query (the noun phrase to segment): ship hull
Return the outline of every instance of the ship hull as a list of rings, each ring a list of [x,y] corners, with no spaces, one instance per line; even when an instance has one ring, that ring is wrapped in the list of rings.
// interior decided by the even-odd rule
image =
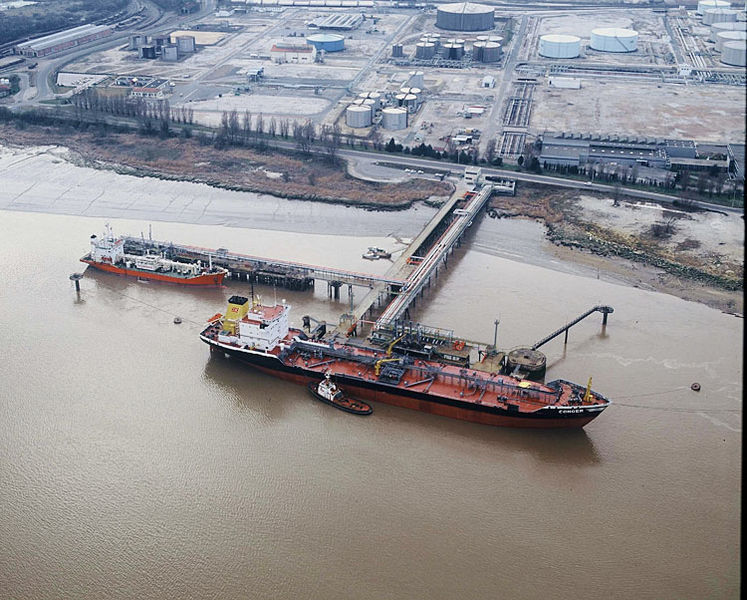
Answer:
[[[129,269],[115,265],[93,261],[84,257],[81,261],[97,269],[108,272],[127,276],[156,281],[172,283],[179,285],[198,286],[221,286],[226,272],[214,273],[209,273],[188,277],[182,277],[170,275],[167,273],[152,272],[134,269]]]
[[[582,407],[566,407],[541,410],[531,413],[512,412],[500,408],[472,402],[463,402],[411,389],[402,389],[379,382],[360,378],[343,373],[333,373],[335,379],[352,395],[363,400],[383,403],[436,415],[492,426],[528,428],[582,428],[600,414],[601,410],[589,410]],[[272,355],[243,351],[220,345],[203,337],[213,352],[228,355],[264,373],[301,385],[319,380],[319,373],[307,371],[301,367],[287,365]]]

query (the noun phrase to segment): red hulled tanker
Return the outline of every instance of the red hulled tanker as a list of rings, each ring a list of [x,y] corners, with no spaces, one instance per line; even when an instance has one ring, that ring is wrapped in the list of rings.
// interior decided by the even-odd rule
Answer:
[[[289,328],[289,306],[285,303],[265,306],[241,296],[231,296],[226,315],[217,314],[209,320],[199,337],[215,352],[228,355],[271,375],[300,384],[319,382],[328,374],[353,397],[390,404],[443,416],[496,426],[547,428],[581,428],[599,415],[611,402],[590,389],[591,382],[585,387],[560,379],[545,384],[524,380],[505,374],[491,373],[436,361],[395,354],[371,347],[328,341],[311,341],[302,330]]]
[[[151,280],[194,286],[220,286],[227,273],[226,269],[210,265],[206,266],[199,263],[189,263],[170,260],[158,254],[150,254],[138,255],[125,253],[125,239],[120,237],[115,237],[108,223],[101,238],[91,235],[91,251],[80,260],[93,267],[104,271]]]

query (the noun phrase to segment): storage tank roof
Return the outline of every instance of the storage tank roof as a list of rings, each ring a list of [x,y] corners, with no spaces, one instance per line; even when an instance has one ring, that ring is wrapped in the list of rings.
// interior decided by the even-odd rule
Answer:
[[[485,14],[494,13],[494,7],[475,3],[464,2],[462,3],[457,3],[445,4],[438,6],[438,11],[459,14]]]
[[[351,105],[347,107],[347,111],[350,112],[370,112],[371,110],[370,105]]]
[[[597,28],[592,30],[592,34],[600,36],[615,37],[627,37],[636,36],[639,34],[635,30],[622,28]]]
[[[548,34],[546,35],[542,35],[540,39],[547,42],[556,43],[575,43],[580,42],[580,38],[576,36],[571,35],[555,34]]]
[[[387,107],[382,110],[383,113],[392,114],[400,114],[405,113],[408,111],[406,109],[398,107]]]
[[[344,40],[344,36],[336,34],[331,34],[322,33],[318,34],[314,34],[307,37],[306,39],[315,42],[334,42]]]

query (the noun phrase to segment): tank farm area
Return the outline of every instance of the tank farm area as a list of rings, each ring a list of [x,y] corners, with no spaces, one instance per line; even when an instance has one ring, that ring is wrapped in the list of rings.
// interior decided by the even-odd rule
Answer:
[[[482,155],[489,145],[508,163],[517,159],[528,146],[545,136],[647,144],[673,137],[672,124],[684,145],[741,143],[744,139],[745,17],[743,7],[733,7],[725,0],[700,0],[696,9],[609,4],[554,7],[545,5],[496,6],[473,3],[417,4],[354,0],[233,0],[221,3],[214,13],[161,36],[131,35],[127,44],[79,58],[59,74],[58,84],[72,88],[93,87],[113,93],[141,93],[168,100],[172,109],[188,111],[196,123],[216,125],[231,111],[266,129],[283,121],[339,128],[344,138],[363,146],[393,142],[413,147],[421,145]],[[500,183],[481,185],[461,186],[383,278],[366,275],[174,245],[154,243],[159,249],[181,259],[208,260],[229,270],[234,278],[302,289],[324,280],[331,298],[348,293],[350,307],[335,325],[314,324],[317,335],[357,335],[386,346],[404,335],[415,344],[437,344],[448,361],[520,366],[525,375],[544,371],[543,357],[531,343],[512,356],[485,341],[456,340],[453,333],[408,322],[408,308],[428,288],[492,193],[507,193]],[[144,240],[130,239],[137,252]],[[606,320],[611,307],[598,308]]]
[[[663,4],[656,8],[634,4],[546,5],[421,4],[364,0],[234,0],[220,3],[214,13],[162,35],[131,35],[127,44],[88,55],[68,64],[57,80],[62,90],[94,87],[109,94],[139,94],[168,101],[172,109],[188,111],[194,122],[217,126],[225,113],[234,111],[267,129],[285,122],[339,127],[344,140],[372,148],[392,140],[409,148],[423,144],[439,151],[458,150],[483,156],[489,145],[508,163],[515,162],[526,147],[550,133],[637,142],[675,138],[705,144],[742,144],[744,139],[745,37],[745,8],[722,0],[701,0],[695,8]]]

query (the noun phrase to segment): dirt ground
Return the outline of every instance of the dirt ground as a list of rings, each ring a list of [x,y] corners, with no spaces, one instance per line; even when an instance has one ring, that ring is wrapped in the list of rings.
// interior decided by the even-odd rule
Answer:
[[[548,227],[548,236],[556,245],[556,253],[563,259],[590,265],[633,285],[672,294],[686,299],[703,303],[728,312],[743,313],[744,241],[744,221],[741,215],[712,211],[694,212],[681,208],[621,198],[617,201],[603,194],[594,194],[527,184],[518,187],[517,197],[495,197],[490,204],[499,215],[529,217],[544,221]]]
[[[400,183],[378,183],[357,179],[347,174],[344,168],[318,157],[303,157],[292,154],[267,151],[261,152],[244,148],[215,149],[212,145],[203,146],[194,139],[153,139],[149,142],[137,134],[106,134],[65,132],[42,127],[25,129],[21,131],[3,124],[0,128],[0,143],[10,146],[60,145],[70,149],[74,159],[87,166],[98,168],[109,168],[137,175],[179,180],[203,182],[217,187],[271,194],[282,197],[341,203],[381,209],[400,209],[408,207],[414,202],[451,195],[452,184],[424,179],[415,179]]]
[[[685,85],[604,81],[582,78],[581,90],[558,89],[547,86],[536,86],[530,127],[536,131],[560,131],[594,133],[625,132],[626,135],[697,140],[721,143],[728,141],[737,143],[745,139],[745,93],[743,88],[728,86]]]

